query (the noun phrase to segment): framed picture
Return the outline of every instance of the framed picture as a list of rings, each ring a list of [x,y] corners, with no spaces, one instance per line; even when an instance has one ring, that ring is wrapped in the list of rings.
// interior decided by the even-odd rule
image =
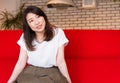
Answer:
[[[82,8],[90,9],[91,8],[96,8],[96,0],[82,0]]]

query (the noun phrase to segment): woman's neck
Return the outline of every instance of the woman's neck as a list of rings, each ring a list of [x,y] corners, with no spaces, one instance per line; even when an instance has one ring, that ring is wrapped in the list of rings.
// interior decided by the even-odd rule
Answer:
[[[36,37],[35,40],[40,43],[43,41],[44,41],[45,38],[44,33],[45,32],[40,32],[42,33],[36,33]]]

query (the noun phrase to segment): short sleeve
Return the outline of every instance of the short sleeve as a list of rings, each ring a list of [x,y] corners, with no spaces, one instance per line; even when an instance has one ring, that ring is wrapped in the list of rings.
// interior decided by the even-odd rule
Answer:
[[[18,45],[25,50],[26,50],[25,42],[23,36],[25,34],[22,34],[20,38],[17,42]]]
[[[63,45],[67,46],[65,45],[67,45],[69,41],[66,36],[63,30],[59,28],[58,32],[58,36],[59,40],[58,38],[59,42],[58,40],[59,44],[58,42],[59,46],[59,47]]]

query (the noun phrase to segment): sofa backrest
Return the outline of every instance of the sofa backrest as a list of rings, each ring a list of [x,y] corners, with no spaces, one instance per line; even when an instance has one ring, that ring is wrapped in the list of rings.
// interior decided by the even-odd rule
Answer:
[[[65,56],[69,58],[100,58],[110,57],[109,58],[117,57],[115,58],[120,57],[120,30],[64,30],[64,31],[66,35],[69,40],[69,42],[67,46],[66,47],[65,52]],[[12,58],[17,55],[18,56],[19,51],[19,47],[16,43],[20,36],[22,32],[21,30],[3,30],[5,31],[0,31],[0,39],[1,37],[0,44],[0,48],[1,54],[0,58]]]
[[[67,45],[65,51],[66,49],[65,53],[66,57],[73,58],[109,58],[107,57],[112,58],[116,58],[120,57],[120,30],[64,30],[66,35],[67,36],[69,40],[69,44]]]
[[[12,58],[10,59],[17,58],[18,57],[19,51],[19,46],[17,45],[17,41],[19,38],[22,32],[21,30],[4,30],[0,31],[0,39],[1,37],[0,44],[0,59],[5,59],[10,58],[8,59]]]

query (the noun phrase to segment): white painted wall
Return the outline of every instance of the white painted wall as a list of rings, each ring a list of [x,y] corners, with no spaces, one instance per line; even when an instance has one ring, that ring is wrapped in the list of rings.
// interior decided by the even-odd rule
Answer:
[[[0,12],[3,11],[7,10],[9,12],[13,14],[15,14],[15,13],[20,6],[21,4],[21,0],[0,0]],[[1,22],[0,20],[0,24],[1,26]],[[0,17],[1,19],[1,15]]]
[[[19,6],[20,6],[20,1],[22,0],[0,0],[0,11],[4,11],[5,9],[10,12],[14,13]]]

